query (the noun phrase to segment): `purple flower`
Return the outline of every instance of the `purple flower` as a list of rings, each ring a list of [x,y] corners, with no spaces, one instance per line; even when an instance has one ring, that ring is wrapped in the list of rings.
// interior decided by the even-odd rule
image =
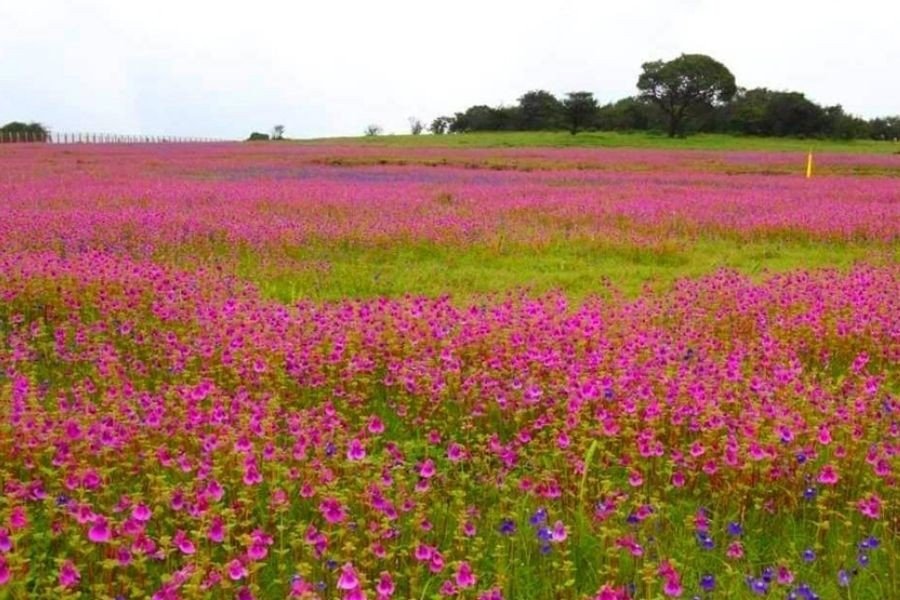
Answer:
[[[541,525],[545,523],[547,519],[547,511],[543,508],[539,508],[530,518],[529,520],[532,525],[535,526]]]
[[[738,522],[733,521],[728,524],[727,529],[729,535],[734,536],[738,536],[742,535],[743,531],[741,524]]]
[[[703,590],[707,592],[711,592],[715,587],[715,577],[711,574],[705,574],[701,576],[700,582],[700,586]]]
[[[843,569],[838,571],[838,582],[839,586],[844,587],[848,587],[850,583],[851,575],[850,573]]]
[[[697,531],[696,535],[698,542],[703,549],[709,550],[713,549],[715,546],[714,540],[707,533]]]
[[[516,530],[516,526],[513,520],[508,518],[504,518],[501,522],[499,529],[500,533],[508,536],[514,534]]]
[[[759,595],[764,595],[768,593],[769,587],[769,583],[761,578],[748,577],[747,582],[750,589],[754,594]]]

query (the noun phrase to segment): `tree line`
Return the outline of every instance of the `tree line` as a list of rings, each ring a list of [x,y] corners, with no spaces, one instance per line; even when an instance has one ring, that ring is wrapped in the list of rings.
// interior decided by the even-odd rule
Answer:
[[[591,91],[570,92],[560,99],[544,89],[528,91],[512,106],[475,105],[449,116],[440,116],[433,120],[428,129],[434,134],[486,131],[520,131],[567,130],[573,134],[587,130],[616,131],[663,131],[672,137],[701,132],[742,134],[761,136],[851,139],[868,138],[883,140],[900,140],[900,115],[869,120],[847,113],[841,105],[821,106],[800,92],[738,87],[732,74],[723,64],[708,56],[699,54],[683,54],[674,60],[645,62],[636,84],[639,94],[601,105]]]

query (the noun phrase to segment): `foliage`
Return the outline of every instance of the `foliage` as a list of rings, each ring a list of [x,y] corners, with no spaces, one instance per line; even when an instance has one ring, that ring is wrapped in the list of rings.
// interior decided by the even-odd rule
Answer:
[[[0,141],[31,141],[42,142],[47,141],[49,135],[49,131],[45,126],[40,123],[35,122],[27,123],[15,121],[8,123],[0,128]]]
[[[439,117],[436,117],[431,123],[429,127],[430,132],[435,135],[443,135],[451,131],[454,119],[448,116],[443,116]]]
[[[557,130],[562,128],[565,117],[564,104],[549,92],[545,90],[534,90],[526,93],[518,99],[518,113],[519,121],[516,130]]]
[[[573,135],[586,128],[594,122],[597,110],[597,102],[591,92],[580,91],[568,93],[562,103],[565,117],[565,121],[569,131]]]
[[[419,119],[415,117],[409,117],[408,121],[410,128],[410,135],[420,135],[424,130],[424,126],[423,122]]]
[[[698,110],[723,104],[731,99],[736,91],[735,79],[729,70],[721,63],[708,56],[699,54],[683,54],[669,62],[657,61],[644,63],[637,84],[642,99],[656,105],[666,114],[668,121],[667,131],[669,136],[673,137],[682,133],[686,119]]]

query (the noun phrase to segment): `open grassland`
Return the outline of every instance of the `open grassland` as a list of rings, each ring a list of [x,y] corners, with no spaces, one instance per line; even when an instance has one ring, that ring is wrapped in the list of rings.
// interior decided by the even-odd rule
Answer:
[[[803,178],[804,152],[639,149],[398,147],[364,143],[0,148],[0,598],[508,598],[894,598],[900,588],[897,475],[900,402],[900,157],[889,154],[818,153],[815,178]]]
[[[583,132],[573,136],[569,132],[482,132],[436,136],[432,135],[389,135],[355,138],[338,138],[299,140],[303,143],[331,145],[342,143],[383,146],[399,146],[416,148],[431,147],[489,148],[524,147],[640,148],[645,149],[732,151],[805,152],[811,149],[818,151],[834,153],[867,153],[900,154],[900,144],[891,141],[808,139],[760,137],[719,134],[698,134],[683,138],[670,138],[661,133]]]

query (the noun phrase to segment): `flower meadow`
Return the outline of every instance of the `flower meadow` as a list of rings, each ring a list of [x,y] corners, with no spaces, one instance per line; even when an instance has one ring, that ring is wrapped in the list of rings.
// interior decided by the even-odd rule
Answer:
[[[0,148],[0,581],[0,598],[323,598],[619,599],[624,598],[897,598],[899,591],[897,461],[900,442],[900,272],[895,253],[900,224],[900,183],[897,157],[826,156],[823,176],[809,180],[785,171],[789,156],[648,151],[391,149],[315,146],[221,145]],[[802,268],[760,274],[714,268],[661,289],[624,295],[613,277],[577,299],[563,289],[534,294],[526,281],[481,295],[450,287],[441,294],[357,295],[333,299],[272,297],[261,282],[305,267],[297,249],[312,247],[338,252],[373,247],[401,255],[424,243],[462,257],[485,248],[548,253],[562,243],[592,254],[610,247],[651,251],[711,243],[863,247],[865,259],[845,268]]]

